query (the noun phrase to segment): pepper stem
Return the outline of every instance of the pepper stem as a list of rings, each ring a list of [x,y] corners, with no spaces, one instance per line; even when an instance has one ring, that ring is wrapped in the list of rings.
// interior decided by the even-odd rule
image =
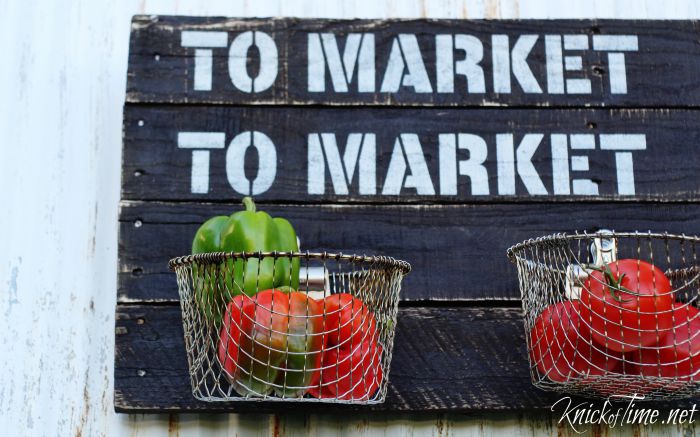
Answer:
[[[242,199],[242,203],[245,207],[246,211],[251,212],[255,212],[256,210],[256,206],[252,198],[248,196],[247,196]]]

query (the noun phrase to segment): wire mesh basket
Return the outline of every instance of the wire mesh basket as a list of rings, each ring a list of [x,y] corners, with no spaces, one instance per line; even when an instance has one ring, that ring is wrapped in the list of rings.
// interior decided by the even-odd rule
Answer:
[[[177,275],[190,377],[193,395],[202,401],[297,401],[370,404],[385,402],[402,277],[410,271],[409,263],[388,257],[299,252],[261,252],[257,253],[211,253],[191,255],[172,259],[168,265]]]
[[[646,400],[682,398],[699,395],[700,385],[700,319],[697,307],[700,290],[700,272],[697,253],[699,237],[664,233],[616,232],[604,230],[593,233],[558,234],[527,240],[508,249],[508,258],[517,265],[531,377],[534,385],[542,389],[601,398],[639,395]]]

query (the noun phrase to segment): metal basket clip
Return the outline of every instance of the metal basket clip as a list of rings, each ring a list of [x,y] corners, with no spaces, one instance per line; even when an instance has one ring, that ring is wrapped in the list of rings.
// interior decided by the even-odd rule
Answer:
[[[591,263],[587,265],[571,264],[567,266],[566,273],[565,295],[569,299],[579,299],[581,294],[582,286],[592,270],[589,266],[599,267],[617,260],[617,240],[612,236],[614,232],[604,229],[599,231],[591,244],[590,249]]]
[[[302,266],[299,277],[299,290],[304,291],[311,297],[318,299],[322,299],[329,295],[330,295],[329,282],[329,273],[325,266]],[[300,239],[297,235],[297,246],[301,251],[301,244]]]
[[[590,251],[593,266],[601,266],[617,261],[617,241],[613,236],[613,232],[609,230],[605,229],[599,231],[591,244]]]
[[[322,266],[303,266],[299,274],[300,285],[299,290],[305,292],[313,298],[322,299],[331,294],[329,287],[330,282],[328,270]]]

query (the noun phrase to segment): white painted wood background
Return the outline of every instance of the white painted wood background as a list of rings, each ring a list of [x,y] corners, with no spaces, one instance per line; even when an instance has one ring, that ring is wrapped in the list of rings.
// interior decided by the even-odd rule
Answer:
[[[94,436],[107,435],[159,436],[258,435],[525,435],[574,434],[550,417],[502,415],[479,416],[432,415],[414,416],[353,416],[159,415],[116,415],[113,410],[114,315],[116,300],[117,228],[120,176],[122,107],[124,100],[130,20],[133,14],[170,14],[236,16],[285,16],[339,18],[611,18],[700,19],[700,1],[648,0],[644,1],[484,0],[317,0],[207,0],[176,1],[156,0],[0,0],[0,225],[0,290],[0,435]],[[677,434],[696,435],[696,428],[659,426],[648,429],[625,428],[611,433],[617,435]]]

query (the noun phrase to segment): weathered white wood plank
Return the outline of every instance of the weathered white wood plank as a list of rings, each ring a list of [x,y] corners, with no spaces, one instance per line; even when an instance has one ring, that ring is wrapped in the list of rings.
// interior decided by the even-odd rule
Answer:
[[[105,435],[118,428],[112,406],[113,321],[116,244],[116,203],[119,193],[120,124],[130,10],[95,2],[6,2],[1,9],[3,61],[0,95],[0,114],[2,138],[1,178],[3,187],[1,223],[5,231],[0,277],[10,296],[0,306],[3,378],[0,384],[0,427],[5,435]]]
[[[100,1],[0,0],[0,140],[0,229],[5,230],[0,261],[0,287],[5,293],[0,300],[0,366],[4,371],[0,381],[0,426],[4,435],[132,435],[136,436],[281,435],[533,435],[574,434],[548,417],[468,417],[438,416],[424,417],[328,416],[288,417],[238,415],[116,416],[112,404],[112,385],[116,272],[117,213],[121,140],[121,115],[124,93],[130,17],[136,13],[242,16],[288,16],[342,18],[629,18],[679,19],[700,18],[700,5],[695,1],[624,1],[598,0],[591,2],[552,0],[412,0],[316,0],[223,0],[203,1],[140,0]],[[696,428],[658,426],[645,429],[625,428],[610,435],[696,435]]]

